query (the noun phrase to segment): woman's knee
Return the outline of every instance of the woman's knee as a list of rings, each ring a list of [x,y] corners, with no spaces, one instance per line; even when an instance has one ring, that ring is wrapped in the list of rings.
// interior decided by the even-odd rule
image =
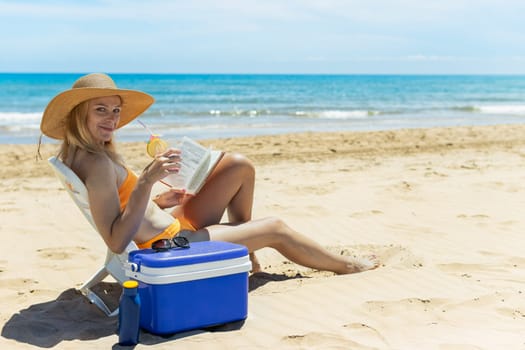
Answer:
[[[293,245],[297,238],[296,235],[297,233],[292,229],[281,219],[277,217],[270,217],[262,219],[265,227],[265,232],[267,232],[268,246],[281,251],[286,247]]]
[[[242,171],[245,176],[249,176],[253,178],[255,177],[255,168],[252,162],[245,156],[241,154],[237,153],[226,153],[223,158],[224,164],[226,167],[230,168],[230,167],[235,169],[238,171]]]
[[[290,236],[294,232],[290,228],[281,218],[275,217],[269,217],[262,219],[265,226],[265,231],[269,233],[274,236],[277,240],[281,240],[285,238]]]

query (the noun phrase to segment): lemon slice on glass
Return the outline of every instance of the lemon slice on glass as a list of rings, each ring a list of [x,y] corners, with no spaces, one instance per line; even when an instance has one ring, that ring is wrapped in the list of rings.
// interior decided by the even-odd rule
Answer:
[[[152,135],[149,140],[147,144],[147,154],[152,157],[154,157],[158,154],[164,152],[168,147],[168,143],[157,135]]]

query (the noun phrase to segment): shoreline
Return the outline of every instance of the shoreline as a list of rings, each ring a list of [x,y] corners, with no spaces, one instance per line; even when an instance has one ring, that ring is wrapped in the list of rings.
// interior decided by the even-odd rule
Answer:
[[[503,125],[417,128],[377,131],[308,132],[271,135],[252,136],[199,140],[202,144],[226,151],[242,153],[257,164],[266,164],[272,162],[291,161],[302,162],[343,157],[366,157],[407,155],[417,153],[434,153],[465,149],[471,147],[487,149],[504,149],[510,145],[525,144],[525,124],[501,124]],[[37,143],[33,144],[0,144],[0,167],[4,169],[0,175],[0,179],[12,178],[20,175],[20,167],[26,176],[35,177],[43,174],[53,176],[45,160],[59,150],[59,144],[42,143],[40,151],[43,160],[32,162],[37,156]],[[125,161],[138,171],[149,162],[145,149],[146,142],[118,142],[118,148],[125,157]],[[324,147],[318,147],[315,142],[319,139],[323,140]]]

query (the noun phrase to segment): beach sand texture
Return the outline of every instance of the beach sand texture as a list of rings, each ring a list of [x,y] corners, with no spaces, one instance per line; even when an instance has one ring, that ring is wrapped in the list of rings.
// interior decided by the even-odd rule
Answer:
[[[243,324],[233,324],[206,331],[198,330],[165,337],[142,333],[138,349],[437,349],[441,350],[500,349],[525,349],[525,224],[522,211],[525,206],[525,125],[420,129],[375,132],[313,133],[211,140],[203,142],[216,148],[245,153],[258,167],[254,217],[279,216],[289,224],[337,253],[357,255],[375,253],[383,265],[376,270],[341,276],[315,271],[290,263],[272,249],[262,249],[258,255],[265,272],[250,276],[249,317]],[[57,348],[62,349],[118,349],[117,318],[107,318],[75,290],[103,263],[106,247],[59,185],[45,161],[35,162],[36,145],[1,145],[0,149],[1,175],[0,228],[3,241],[0,260],[0,314],[2,325],[1,349]],[[148,162],[144,143],[131,143],[120,146],[133,170],[140,171]],[[99,289],[107,291],[107,299],[115,304],[121,289],[109,279]],[[42,147],[43,159],[55,154],[58,146],[49,144]],[[178,301],[190,300],[190,295],[173,295]]]

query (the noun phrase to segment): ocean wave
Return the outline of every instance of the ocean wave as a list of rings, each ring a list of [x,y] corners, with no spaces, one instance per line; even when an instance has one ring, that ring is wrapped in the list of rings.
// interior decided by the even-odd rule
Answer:
[[[295,116],[304,117],[324,119],[349,120],[354,119],[365,119],[372,116],[380,114],[381,113],[377,111],[363,110],[327,110],[323,111],[299,111],[295,112]]]
[[[241,110],[225,111],[218,109],[213,109],[208,111],[208,115],[216,116],[220,116],[247,117],[255,117],[259,115],[271,115],[271,112],[267,110],[258,110],[254,109],[246,110]],[[190,113],[195,115],[204,114],[198,112],[196,113]]]
[[[8,124],[5,122],[9,122],[9,124],[13,124],[13,123],[17,124],[20,122],[40,122],[42,116],[42,112],[38,113],[30,112],[32,113],[14,112],[0,112],[0,124],[3,125]]]
[[[518,116],[525,115],[525,105],[520,105],[514,104],[512,105],[470,105],[460,106],[445,108],[446,107],[435,108],[435,110],[451,110],[457,112],[471,113],[478,114],[506,115],[513,116]]]
[[[210,117],[246,117],[250,118],[263,117],[269,118],[274,117],[301,117],[323,119],[335,119],[340,120],[363,119],[382,113],[378,111],[368,110],[296,110],[286,109],[282,110],[258,109],[235,109],[231,110],[217,109],[211,109],[209,110],[194,110],[190,111],[176,110],[163,110],[158,113],[154,111],[145,114],[145,116],[150,117],[162,116],[163,118],[170,117]]]
[[[525,116],[525,105],[487,105],[485,106],[481,106],[477,107],[480,113],[493,114],[519,115],[521,115]]]

